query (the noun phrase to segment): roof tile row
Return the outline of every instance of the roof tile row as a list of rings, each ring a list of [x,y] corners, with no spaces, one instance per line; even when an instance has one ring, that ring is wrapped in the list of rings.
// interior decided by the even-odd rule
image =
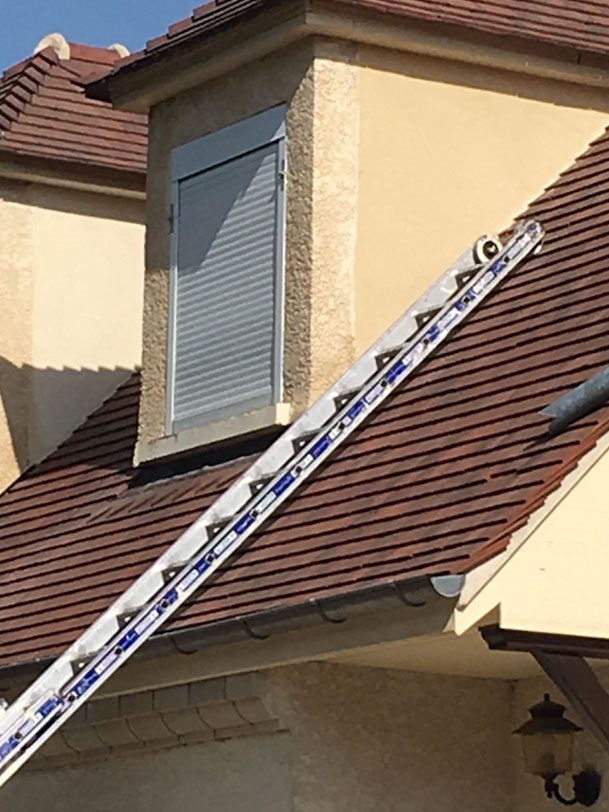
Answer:
[[[337,5],[380,12],[401,17],[454,25],[495,35],[521,37],[604,55],[609,49],[609,7],[604,0],[483,0],[448,0],[444,3],[437,0],[333,0]],[[251,16],[267,13],[270,8],[279,4],[280,0],[214,0],[194,9],[192,15],[171,25],[166,33],[148,41],[145,48],[122,59],[112,68],[114,72],[190,40],[201,38]],[[320,0],[309,0],[312,6]]]
[[[609,407],[588,415],[554,438],[548,435],[548,419],[539,413],[545,406],[609,364],[609,343],[606,326],[609,315],[609,133],[605,133],[525,214],[542,220],[547,234],[543,252],[515,272],[453,335],[434,357],[362,427],[253,540],[173,622],[171,628],[185,628],[321,598],[405,577],[463,571],[505,547],[509,538],[609,426]],[[136,436],[139,383],[135,375],[53,454],[14,484],[0,499],[0,665],[58,653],[176,539],[251,462],[251,457],[141,486],[131,463]]]
[[[147,119],[144,115],[114,110],[109,104],[85,98],[82,80],[101,76],[119,59],[115,51],[71,43],[71,59],[60,60],[54,50],[50,47],[5,71],[0,81],[0,154],[37,157],[144,173],[146,168],[147,148]]]

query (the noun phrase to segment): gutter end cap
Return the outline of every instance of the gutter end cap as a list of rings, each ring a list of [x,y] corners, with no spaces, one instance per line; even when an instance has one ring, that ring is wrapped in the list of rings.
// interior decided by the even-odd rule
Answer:
[[[459,574],[457,575],[451,575],[431,576],[430,581],[433,588],[442,598],[455,598],[459,596],[463,588],[465,581],[465,575]]]

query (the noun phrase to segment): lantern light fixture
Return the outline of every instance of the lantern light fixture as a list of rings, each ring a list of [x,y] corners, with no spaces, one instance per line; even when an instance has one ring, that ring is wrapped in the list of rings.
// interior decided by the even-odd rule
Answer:
[[[594,769],[587,769],[573,776],[573,798],[563,797],[555,777],[572,771],[574,738],[576,733],[583,729],[564,717],[565,707],[551,700],[549,694],[545,694],[543,701],[529,708],[531,718],[513,732],[521,736],[526,772],[543,777],[547,797],[556,799],[563,804],[570,805],[579,803],[589,807],[595,803],[600,793],[600,776]]]

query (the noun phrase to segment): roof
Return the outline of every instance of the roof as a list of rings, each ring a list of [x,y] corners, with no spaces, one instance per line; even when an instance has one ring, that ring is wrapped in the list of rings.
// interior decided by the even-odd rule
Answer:
[[[456,330],[438,352],[340,448],[325,468],[319,471],[206,590],[172,621],[171,629],[186,628],[332,596],[409,577],[460,572],[504,548],[513,530],[522,524],[609,426],[609,407],[602,407],[552,438],[547,431],[550,419],[539,411],[609,363],[609,130],[531,206],[527,214],[543,221],[547,234],[543,252],[519,268]],[[54,453],[15,483],[0,499],[0,666],[59,653],[83,630],[238,477],[253,458],[236,460],[147,484],[130,468],[136,438],[139,383],[134,375]]]
[[[457,26],[494,35],[518,37],[591,52],[605,54],[609,49],[609,6],[603,0],[468,0],[332,0],[337,6],[374,11],[389,15]],[[264,13],[281,4],[281,0],[213,0],[194,9],[192,15],[171,25],[167,32],[147,42],[145,48],[120,60],[113,69],[114,73],[128,65],[136,65],[159,57],[163,52],[228,27],[243,19]],[[308,5],[321,5],[320,0],[309,0]]]
[[[70,43],[70,59],[60,59],[53,48],[49,47],[5,71],[0,80],[0,155],[31,157],[145,173],[147,153],[147,119],[145,115],[115,110],[108,104],[85,97],[82,83],[85,76],[89,79],[107,72],[120,57],[116,51]]]

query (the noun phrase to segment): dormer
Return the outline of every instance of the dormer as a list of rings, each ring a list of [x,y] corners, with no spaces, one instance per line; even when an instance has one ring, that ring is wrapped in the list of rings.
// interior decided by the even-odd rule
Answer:
[[[453,19],[450,11],[394,3],[380,11],[372,3],[307,0],[234,4],[220,0],[202,6],[90,86],[87,92],[122,109],[150,113],[142,394],[137,462],[144,462],[250,436],[288,423],[320,394],[479,234],[501,230],[606,125],[609,72],[599,56],[579,51],[577,39],[548,28],[541,38],[527,19],[507,24],[505,32],[466,12]]]
[[[82,80],[104,74],[127,52],[123,45],[103,49],[69,42],[59,33],[43,38],[32,55],[0,76],[0,287],[2,302],[0,325],[0,492],[27,468],[55,449],[140,362],[143,285],[144,211],[147,121],[141,114],[113,110],[110,105],[85,98]]]

